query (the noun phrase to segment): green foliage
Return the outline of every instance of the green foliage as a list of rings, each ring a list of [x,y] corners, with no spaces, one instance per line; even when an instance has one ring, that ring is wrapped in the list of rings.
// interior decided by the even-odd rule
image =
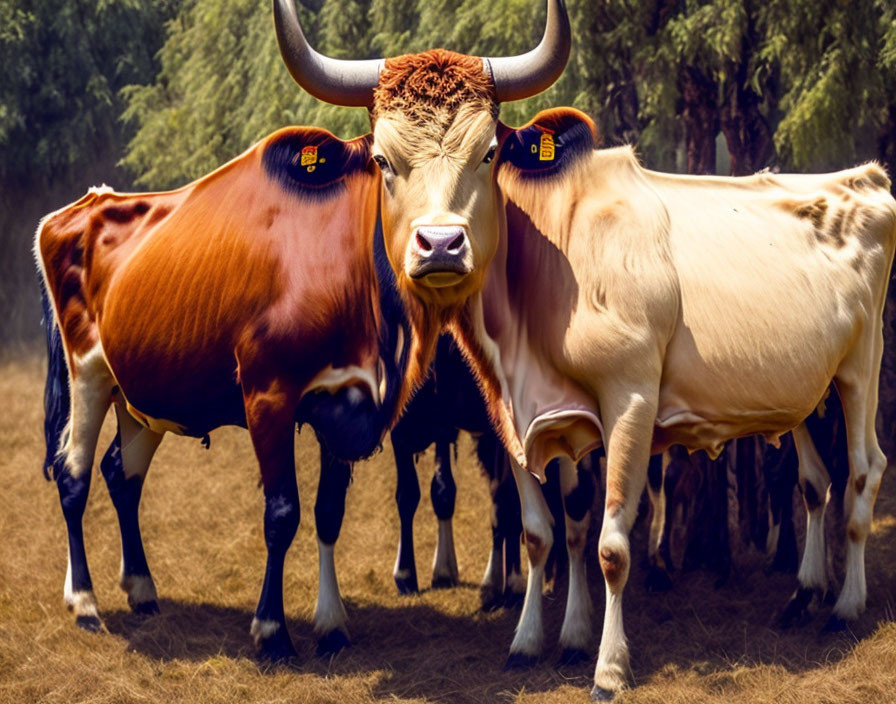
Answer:
[[[23,4],[18,0],[0,0],[0,55],[5,77],[0,83],[0,144],[4,157],[0,163],[0,180],[23,187],[54,184],[71,179],[75,173],[96,160],[98,154],[118,153],[125,138],[118,117],[122,107],[119,91],[127,84],[151,79],[157,71],[153,56],[163,40],[163,19],[174,11],[174,0],[146,4],[135,0],[103,0],[95,3],[84,0],[36,0]]]

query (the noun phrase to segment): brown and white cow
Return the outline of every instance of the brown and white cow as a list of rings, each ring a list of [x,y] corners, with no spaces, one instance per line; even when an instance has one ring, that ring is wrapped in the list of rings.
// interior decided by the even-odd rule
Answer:
[[[69,537],[69,563],[64,596],[82,628],[101,628],[86,558],[81,528],[98,434],[109,405],[115,405],[119,431],[100,465],[120,520],[123,553],[121,583],[135,612],[157,611],[156,591],[144,555],[137,517],[143,479],[165,431],[200,437],[225,423],[248,427],[259,463],[265,498],[264,530],[268,553],[265,581],[251,630],[262,657],[280,661],[296,654],[283,620],[282,565],[300,519],[293,446],[296,424],[311,423],[322,445],[321,479],[316,511],[321,567],[315,626],[322,650],[333,650],[345,642],[345,617],[333,563],[333,548],[341,523],[351,463],[375,450],[426,366],[407,359],[411,334],[386,260],[377,220],[379,176],[370,162],[368,137],[344,143],[320,129],[288,128],[275,133],[207,177],[173,192],[128,195],[101,188],[43,219],[34,246],[44,281],[50,367],[46,395],[46,473],[56,479]]]
[[[569,48],[569,27],[562,0],[549,0],[548,29],[540,47],[521,59],[500,63],[437,50],[384,61],[329,65],[304,42],[291,2],[275,1],[280,51],[298,83],[330,102],[370,106],[373,127],[373,154],[383,172],[382,213],[386,249],[423,348],[432,348],[438,325],[451,329],[477,370],[497,429],[514,461],[530,563],[529,590],[511,653],[537,655],[541,642],[540,578],[551,537],[549,517],[535,479],[552,456],[574,460],[602,442],[607,451],[607,492],[598,554],[606,583],[606,607],[593,696],[604,699],[625,686],[630,666],[620,606],[630,564],[628,535],[644,485],[649,456],[674,443],[717,452],[726,439],[755,433],[774,438],[792,428],[801,459],[801,475],[815,487],[827,484],[824,467],[811,458],[810,439],[801,422],[813,411],[833,379],[841,397],[848,428],[850,479],[846,496],[848,550],[846,579],[834,609],[834,618],[855,618],[865,605],[864,551],[875,496],[886,464],[873,430],[882,344],[881,316],[896,237],[896,208],[885,172],[874,164],[827,175],[758,175],[741,179],[666,175],[645,170],[629,148],[597,150],[589,118],[571,110],[551,110],[520,130],[512,131],[497,121],[499,102],[517,98],[527,82],[542,89],[560,74]],[[800,569],[801,586],[823,588],[826,578],[823,569]],[[810,534],[822,516],[810,512]]]

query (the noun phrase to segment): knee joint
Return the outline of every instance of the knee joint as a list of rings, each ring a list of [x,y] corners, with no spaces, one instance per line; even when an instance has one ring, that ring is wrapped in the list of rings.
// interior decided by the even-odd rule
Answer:
[[[533,532],[528,531],[524,531],[526,546],[530,561],[535,564],[542,563],[547,557],[553,543],[552,534],[548,531],[547,538],[543,538]]]

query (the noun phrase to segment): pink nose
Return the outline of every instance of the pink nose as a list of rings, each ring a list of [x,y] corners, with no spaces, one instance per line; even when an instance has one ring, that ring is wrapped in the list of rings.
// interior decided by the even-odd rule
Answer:
[[[462,227],[452,226],[432,226],[418,228],[415,233],[415,246],[419,255],[427,258],[431,257],[436,258],[462,256],[469,245],[465,231]]]

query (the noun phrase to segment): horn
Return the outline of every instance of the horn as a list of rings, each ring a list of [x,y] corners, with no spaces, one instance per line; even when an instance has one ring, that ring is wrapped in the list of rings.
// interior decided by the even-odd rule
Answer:
[[[273,0],[276,34],[282,58],[295,81],[310,94],[319,99],[332,104],[344,106],[370,106],[373,102],[373,90],[377,85],[383,60],[343,60],[330,58],[315,51],[306,40],[299,21],[293,0]]]
[[[548,0],[546,27],[541,41],[536,48],[524,54],[511,57],[487,58],[483,59],[487,72],[491,73],[499,102],[513,101],[532,96],[545,90],[553,84],[563,72],[568,60],[571,44],[571,30],[564,0]]]

